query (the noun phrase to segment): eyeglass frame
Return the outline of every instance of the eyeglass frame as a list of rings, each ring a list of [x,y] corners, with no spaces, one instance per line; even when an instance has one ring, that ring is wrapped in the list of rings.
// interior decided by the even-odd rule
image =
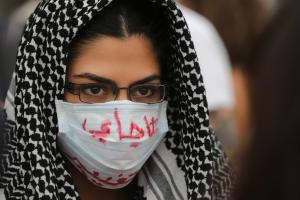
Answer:
[[[158,86],[163,87],[163,96],[160,101],[146,104],[153,104],[160,103],[164,101],[167,95],[167,91],[168,86],[165,84],[151,84],[147,83],[139,84],[132,84],[127,87],[119,87],[114,83],[104,83],[112,85],[115,90],[113,91],[114,93],[114,98],[110,100],[115,101],[118,95],[120,90],[127,90],[127,96],[129,100],[135,102],[140,103],[140,102],[132,100],[132,98],[130,92],[130,88],[141,85],[154,85]],[[67,81],[66,80],[64,89],[73,94],[78,96],[80,101],[87,104],[93,104],[95,103],[86,102],[81,100],[80,93],[82,85],[83,86],[92,85],[96,85],[100,83],[94,83],[78,84],[71,82]]]

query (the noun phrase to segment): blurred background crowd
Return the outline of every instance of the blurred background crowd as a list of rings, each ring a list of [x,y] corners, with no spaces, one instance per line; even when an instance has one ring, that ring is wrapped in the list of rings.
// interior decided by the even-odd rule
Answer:
[[[227,154],[231,159],[234,167],[239,175],[237,199],[300,199],[300,192],[295,187],[297,186],[300,145],[297,122],[300,118],[300,94],[298,86],[300,71],[299,59],[300,23],[300,14],[299,0],[180,0],[178,3],[189,26],[199,60],[206,87],[208,102],[210,110],[210,121]],[[0,0],[0,108],[4,106],[7,91],[14,68],[17,48],[26,19],[34,9],[39,0]]]

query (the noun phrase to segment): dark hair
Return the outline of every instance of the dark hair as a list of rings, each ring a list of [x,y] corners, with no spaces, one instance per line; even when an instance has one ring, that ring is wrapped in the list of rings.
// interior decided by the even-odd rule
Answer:
[[[154,47],[154,49],[161,67],[162,80],[166,80],[167,68],[169,64],[170,54],[169,52],[170,46],[168,26],[166,20],[167,19],[162,9],[157,5],[154,2],[137,0],[115,0],[105,8],[84,27],[73,41],[71,45],[71,50],[69,56],[69,60],[70,62],[79,55],[82,46],[87,43],[104,36],[110,36],[118,38],[124,38],[136,35],[143,35],[150,39]]]
[[[300,192],[298,187],[300,178],[300,130],[299,126],[300,114],[300,66],[300,25],[300,15],[299,11],[300,7],[300,0],[295,0],[290,4],[286,4],[277,17],[266,32],[262,46],[256,58],[257,60],[256,64],[257,68],[253,82],[253,93],[252,97],[253,101],[253,116],[252,122],[254,130],[250,147],[243,166],[241,175],[241,179],[237,189],[237,200],[289,200],[300,199]]]

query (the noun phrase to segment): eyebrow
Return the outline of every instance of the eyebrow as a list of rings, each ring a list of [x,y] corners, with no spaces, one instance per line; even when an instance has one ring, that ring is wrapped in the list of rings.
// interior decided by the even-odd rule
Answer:
[[[99,76],[91,73],[82,73],[84,74],[73,75],[73,77],[78,78],[85,78],[101,83],[108,83],[112,84],[117,85],[116,82],[110,79],[102,77]],[[155,74],[146,77],[140,80],[136,81],[129,85],[131,85],[142,84],[147,83],[154,80],[160,80],[160,76]]]
[[[107,83],[116,84],[114,80],[113,82],[113,80],[98,76],[94,74],[90,73],[82,73],[84,74],[73,75],[73,77],[78,78],[85,78],[101,83]]]
[[[147,77],[144,77],[146,78],[133,82],[135,83],[129,84],[131,85],[142,84],[147,83],[154,80],[160,80],[160,76],[156,75],[151,75]]]

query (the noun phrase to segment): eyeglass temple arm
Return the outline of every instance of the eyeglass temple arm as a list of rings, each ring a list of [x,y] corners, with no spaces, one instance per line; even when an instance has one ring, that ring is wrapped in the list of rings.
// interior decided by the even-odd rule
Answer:
[[[65,85],[65,89],[71,93],[75,95],[79,95],[80,87],[79,85],[75,85],[74,83],[66,82]]]

